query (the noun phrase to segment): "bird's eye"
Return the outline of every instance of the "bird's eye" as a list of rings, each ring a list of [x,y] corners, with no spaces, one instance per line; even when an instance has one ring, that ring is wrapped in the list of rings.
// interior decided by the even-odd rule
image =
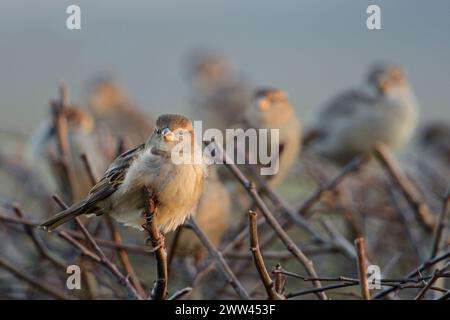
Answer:
[[[158,128],[157,127],[156,132],[158,135],[161,133],[161,130]]]

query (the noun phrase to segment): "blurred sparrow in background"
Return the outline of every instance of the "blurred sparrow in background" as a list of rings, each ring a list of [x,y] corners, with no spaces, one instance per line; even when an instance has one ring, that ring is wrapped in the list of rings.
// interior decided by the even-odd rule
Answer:
[[[143,188],[149,188],[154,194],[157,208],[156,223],[164,233],[171,231],[183,223],[190,214],[194,211],[203,189],[203,185],[205,174],[205,166],[200,155],[199,162],[175,164],[172,160],[172,151],[175,146],[185,146],[180,152],[189,150],[191,158],[195,152],[201,152],[201,148],[195,148],[196,141],[191,121],[184,116],[167,114],[159,117],[157,121],[155,130],[147,142],[136,147],[124,153],[115,159],[103,177],[91,190],[85,199],[64,210],[40,225],[45,229],[51,230],[77,216],[84,214],[108,214],[123,224],[141,229],[144,222],[142,214],[145,199],[143,195]]]
[[[74,196],[74,200],[79,200],[90,190],[91,184],[86,168],[81,159],[81,154],[86,154],[94,172],[102,172],[106,169],[107,161],[103,148],[104,144],[102,140],[102,135],[99,135],[97,129],[94,119],[89,113],[77,107],[72,106],[63,108],[64,115],[67,122],[69,152],[70,156],[69,162],[75,173],[73,182]],[[53,120],[50,118],[44,120],[38,128],[31,135],[26,147],[26,161],[39,177],[50,193],[55,191],[65,189],[60,185],[61,181],[56,178],[53,163],[58,152],[58,144],[55,130]]]
[[[292,107],[288,100],[287,94],[282,90],[271,88],[264,88],[256,91],[253,98],[251,107],[247,112],[245,116],[245,124],[248,128],[263,129],[268,129],[269,140],[266,140],[270,142],[270,129],[279,129],[279,158],[276,160],[279,161],[279,171],[274,175],[265,176],[270,185],[274,187],[280,184],[283,180],[297,159],[301,148],[301,127]]]
[[[382,142],[393,149],[399,148],[405,145],[414,133],[418,120],[418,105],[413,91],[403,70],[397,66],[383,64],[374,67],[369,74],[368,83],[372,90],[370,93],[363,91],[354,90],[342,93],[335,98],[323,109],[319,111],[311,128],[305,136],[304,142],[305,146],[311,146],[312,150],[339,163],[346,163],[357,154],[370,152],[375,143]]]
[[[131,148],[144,142],[152,132],[154,128],[153,119],[147,114],[142,112],[131,103],[124,89],[118,84],[110,79],[99,79],[92,84],[89,88],[88,97],[88,105],[98,123],[102,126],[106,127],[116,140],[123,139],[125,149]]]
[[[203,121],[203,126],[205,129],[212,128],[216,128],[222,131],[236,123],[242,121],[251,99],[251,89],[247,81],[239,72],[231,61],[221,55],[209,52],[201,52],[194,55],[188,62],[187,78],[192,90],[192,110],[194,117]]]

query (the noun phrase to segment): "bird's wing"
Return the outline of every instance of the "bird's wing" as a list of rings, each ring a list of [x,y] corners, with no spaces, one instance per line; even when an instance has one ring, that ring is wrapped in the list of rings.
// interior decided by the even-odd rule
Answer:
[[[360,108],[365,108],[373,106],[376,101],[376,97],[370,95],[363,91],[352,90],[343,93],[334,98],[321,112],[321,116],[327,119],[333,120],[331,119],[338,117],[347,117],[356,111]]]
[[[91,189],[87,198],[85,206],[89,207],[95,203],[106,198],[116,191],[122,183],[125,177],[127,170],[131,164],[139,155],[141,151],[145,149],[145,144],[142,144],[122,154],[115,159],[108,169],[105,174],[99,182]]]
[[[303,139],[303,145],[306,146],[327,137],[334,126],[337,125],[343,121],[348,122],[349,118],[353,117],[363,109],[370,108],[375,105],[377,101],[376,97],[369,94],[363,91],[351,90],[338,95],[333,99],[321,110],[317,113],[315,124],[308,130],[307,130]]]

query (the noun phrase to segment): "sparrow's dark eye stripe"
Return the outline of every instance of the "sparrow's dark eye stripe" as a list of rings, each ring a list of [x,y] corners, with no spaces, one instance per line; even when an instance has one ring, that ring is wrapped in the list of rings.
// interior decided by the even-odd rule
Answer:
[[[161,130],[160,129],[156,129],[156,133],[159,134],[161,133]]]

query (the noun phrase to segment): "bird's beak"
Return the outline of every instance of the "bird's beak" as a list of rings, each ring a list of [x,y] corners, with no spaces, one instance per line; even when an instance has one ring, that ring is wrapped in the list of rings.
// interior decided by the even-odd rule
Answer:
[[[172,142],[175,141],[175,134],[168,128],[164,128],[161,133],[162,136],[164,140],[168,142]]]

